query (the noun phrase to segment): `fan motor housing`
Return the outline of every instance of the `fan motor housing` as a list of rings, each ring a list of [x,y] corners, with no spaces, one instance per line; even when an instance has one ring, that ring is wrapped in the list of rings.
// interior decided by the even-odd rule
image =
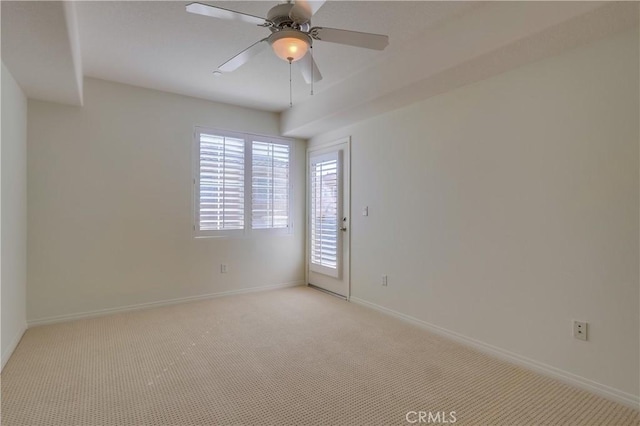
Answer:
[[[277,5],[270,9],[267,14],[267,20],[273,23],[272,32],[278,29],[289,28],[294,28],[299,29],[303,31],[307,31],[310,27],[310,23],[296,24],[290,17],[290,12],[294,4],[291,3]]]
[[[277,26],[281,26],[282,24],[293,23],[293,22],[289,16],[290,11],[293,6],[293,4],[286,3],[288,4],[283,4],[277,5],[272,8],[268,12],[267,19],[272,22]]]
[[[276,41],[283,38],[295,38],[305,42],[308,46],[312,46],[312,38],[307,34],[303,32],[297,30],[289,29],[284,29],[271,34],[266,40],[272,45]]]

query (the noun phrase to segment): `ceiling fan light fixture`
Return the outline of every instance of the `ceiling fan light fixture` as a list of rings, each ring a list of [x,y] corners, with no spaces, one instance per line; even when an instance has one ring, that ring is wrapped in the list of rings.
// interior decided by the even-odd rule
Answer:
[[[272,34],[268,39],[269,42],[275,54],[280,58],[288,62],[295,62],[303,58],[309,49],[311,42],[310,37],[304,33],[296,30],[282,30]]]

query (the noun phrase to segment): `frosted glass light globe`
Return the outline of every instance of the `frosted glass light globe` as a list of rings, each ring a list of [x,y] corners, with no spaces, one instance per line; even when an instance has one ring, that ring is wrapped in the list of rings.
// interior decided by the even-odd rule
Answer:
[[[307,35],[299,31],[293,30],[281,30],[271,35],[268,40],[271,45],[274,52],[278,57],[286,61],[295,62],[303,58],[306,54],[309,48],[311,41]]]

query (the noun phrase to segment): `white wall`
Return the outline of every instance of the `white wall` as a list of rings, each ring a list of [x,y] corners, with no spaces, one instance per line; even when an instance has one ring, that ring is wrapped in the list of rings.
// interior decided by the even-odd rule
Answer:
[[[615,389],[616,395],[637,401],[639,390],[639,177],[638,28],[579,48],[310,140],[310,146],[352,135],[352,296],[359,298]],[[589,321],[589,342],[573,339],[570,325],[573,318]],[[389,287],[380,286],[382,274],[388,274]],[[369,217],[356,214],[369,205]]]
[[[1,212],[0,216],[1,244],[0,260],[1,338],[2,368],[5,365],[26,329],[27,219],[27,171],[26,167],[27,131],[27,98],[3,63],[1,67],[1,144],[0,152],[1,188]]]
[[[303,219],[304,185],[297,185],[294,196],[294,235],[255,239],[194,239],[192,235],[192,167],[191,160],[193,132],[196,125],[278,136],[278,114],[224,105],[166,93],[92,79],[85,79],[83,108],[29,100],[28,128],[29,246],[27,317],[30,321],[145,303],[263,286],[295,283],[304,279],[303,257],[304,237]],[[300,183],[304,180],[305,142],[298,142],[295,147],[296,161],[293,178]],[[220,274],[220,263],[228,264],[228,274]]]

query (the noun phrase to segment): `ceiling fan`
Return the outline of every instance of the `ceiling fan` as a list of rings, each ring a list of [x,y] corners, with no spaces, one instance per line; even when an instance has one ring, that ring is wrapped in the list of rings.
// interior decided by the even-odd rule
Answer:
[[[266,18],[259,17],[231,10],[196,2],[188,4],[186,8],[187,12],[222,19],[238,21],[267,28],[272,32],[269,36],[258,41],[219,66],[217,72],[230,72],[237,69],[263,50],[269,44],[277,56],[290,63],[296,62],[306,82],[311,83],[322,80],[322,76],[310,52],[314,40],[329,42],[377,50],[383,50],[388,44],[388,36],[376,34],[322,27],[311,27],[311,18],[325,2],[325,0],[310,1],[306,0],[291,0],[286,3],[277,5],[270,9]]]

